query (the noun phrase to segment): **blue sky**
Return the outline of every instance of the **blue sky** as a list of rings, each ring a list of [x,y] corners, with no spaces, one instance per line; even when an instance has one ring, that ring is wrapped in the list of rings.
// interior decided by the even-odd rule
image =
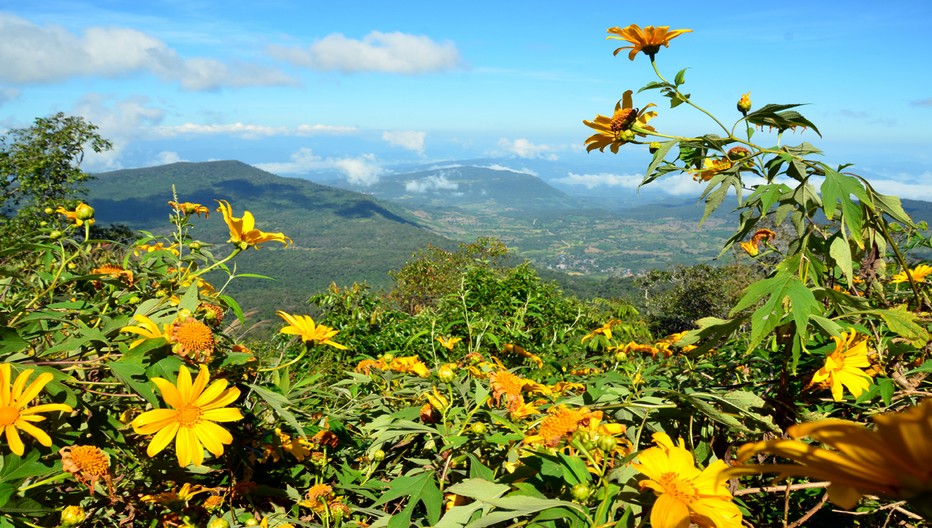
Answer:
[[[932,47],[932,1],[721,2],[634,2],[586,3],[546,1],[390,2],[157,0],[84,2],[51,0],[32,2],[0,0],[0,129],[26,126],[36,117],[60,111],[89,118],[116,145],[112,153],[86,158],[85,169],[95,171],[156,165],[167,162],[237,159],[282,175],[297,176],[327,173],[361,184],[371,183],[401,162],[422,163],[493,157],[516,169],[544,160],[557,162],[549,177],[571,185],[632,187],[648,161],[643,147],[625,146],[619,155],[585,153],[581,145],[589,130],[580,121],[610,112],[621,93],[655,80],[646,57],[611,56],[619,41],[606,41],[606,28],[634,23],[694,29],[657,54],[659,67],[669,77],[688,67],[685,88],[695,100],[729,123],[738,117],[734,104],[748,90],[756,107],[768,103],[809,103],[801,112],[818,125],[825,140],[810,132],[788,136],[787,142],[809,141],[823,148],[830,163],[850,162],[887,192],[932,200],[932,71],[927,66]],[[635,96],[635,106],[656,102],[660,115],[650,123],[670,133],[695,134],[714,131],[709,121],[684,106],[671,110],[655,91]],[[675,193],[696,189],[686,176],[663,187]]]

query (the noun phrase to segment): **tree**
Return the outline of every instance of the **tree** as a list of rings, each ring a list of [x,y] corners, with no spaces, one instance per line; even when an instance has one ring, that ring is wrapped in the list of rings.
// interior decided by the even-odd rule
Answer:
[[[87,147],[98,153],[112,148],[112,144],[96,132],[98,127],[88,122],[83,118],[58,113],[49,117],[37,118],[31,127],[11,130],[0,138],[0,231],[8,231],[15,226],[26,227],[38,222],[38,213],[47,207],[56,207],[82,190],[81,183],[93,177],[79,168]]]

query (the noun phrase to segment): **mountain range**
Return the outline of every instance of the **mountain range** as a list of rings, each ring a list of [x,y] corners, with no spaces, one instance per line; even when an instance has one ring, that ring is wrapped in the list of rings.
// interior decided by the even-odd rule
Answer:
[[[186,163],[100,173],[88,184],[88,198],[97,211],[98,225],[123,224],[132,229],[167,235],[172,232],[167,202],[174,199],[205,204],[214,211],[217,200],[229,200],[237,217],[246,209],[254,214],[259,230],[285,233],[295,244],[286,250],[274,243],[246,251],[237,258],[237,271],[271,276],[276,280],[244,279],[233,281],[229,290],[244,302],[244,310],[256,310],[261,319],[274,318],[274,310],[302,311],[308,298],[333,283],[342,286],[361,281],[379,289],[392,283],[388,271],[400,268],[417,250],[430,244],[450,249],[481,236],[496,236],[518,255],[557,277],[586,277],[601,280],[670,266],[712,261],[736,225],[729,207],[724,206],[700,227],[696,226],[704,207],[695,199],[667,199],[647,204],[615,207],[555,188],[534,174],[502,168],[484,160],[481,164],[458,163],[440,167],[416,167],[381,176],[379,182],[366,188],[339,182],[340,188],[299,178],[284,178],[237,161]],[[195,237],[223,247],[229,233],[218,212],[207,219],[195,219]],[[916,220],[932,220],[932,204],[904,199],[903,206]],[[733,253],[722,258],[742,258]]]

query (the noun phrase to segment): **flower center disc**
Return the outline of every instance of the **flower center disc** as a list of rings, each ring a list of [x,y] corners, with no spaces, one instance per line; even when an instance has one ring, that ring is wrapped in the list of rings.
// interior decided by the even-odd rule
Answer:
[[[177,411],[176,418],[179,423],[182,427],[191,427],[200,422],[201,410],[195,406],[187,406]]]
[[[659,482],[664,489],[666,493],[677,500],[686,504],[690,504],[698,499],[698,495],[696,489],[691,482],[686,481],[678,477],[676,473],[671,472],[663,474]]]
[[[0,407],[0,426],[5,426],[10,425],[16,422],[20,415],[19,410],[13,407],[8,406],[6,407]]]

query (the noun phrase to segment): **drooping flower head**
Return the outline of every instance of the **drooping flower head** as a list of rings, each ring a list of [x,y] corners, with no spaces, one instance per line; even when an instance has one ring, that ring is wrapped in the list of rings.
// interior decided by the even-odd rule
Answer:
[[[701,471],[695,465],[692,453],[686,449],[682,438],[676,445],[666,433],[659,432],[652,435],[655,445],[638,453],[638,463],[631,465],[648,478],[639,482],[641,489],[652,489],[658,497],[651,510],[650,521],[653,528],[685,528],[693,524],[706,528],[741,528],[742,513],[732,501],[732,497],[725,484],[727,480],[718,474],[727,467],[723,460],[717,460]]]
[[[282,334],[300,336],[303,342],[307,344],[325,344],[346,351],[347,347],[331,340],[339,331],[327,326],[319,324],[315,324],[314,320],[308,315],[293,315],[282,311],[276,313],[289,324],[278,331]]]
[[[592,121],[583,120],[585,125],[598,131],[585,140],[586,150],[591,151],[598,148],[602,152],[608,146],[613,153],[617,153],[620,147],[626,143],[633,141],[639,136],[646,137],[645,131],[656,131],[653,127],[648,125],[648,121],[657,116],[657,112],[646,110],[656,105],[651,103],[639,110],[633,107],[632,90],[626,90],[623,95],[622,100],[617,103],[612,117],[599,115]]]
[[[258,248],[258,244],[270,241],[280,242],[286,247],[293,241],[282,233],[272,233],[264,232],[255,228],[255,221],[253,215],[248,211],[244,211],[242,218],[234,217],[229,202],[222,200],[217,200],[219,205],[218,209],[222,214],[229,229],[230,235],[229,242],[240,248],[245,250],[249,247],[254,247]]]
[[[932,492],[932,397],[902,411],[874,415],[875,428],[871,429],[860,423],[837,419],[827,419],[795,425],[788,428],[787,433],[792,439],[776,439],[746,444],[739,449],[736,464],[724,472],[726,477],[776,472],[783,476],[799,476],[831,482],[828,491],[830,501],[843,508],[852,509],[863,495],[870,494],[893,500],[914,500],[926,515],[932,513],[927,496]],[[765,453],[792,460],[801,465],[788,464],[740,465],[752,458]],[[803,436],[824,444],[828,449],[797,440]]]
[[[191,374],[185,366],[180,367],[176,385],[162,378],[152,378],[168,408],[146,411],[134,419],[131,424],[138,435],[154,435],[147,449],[147,453],[151,458],[162,451],[174,437],[177,458],[180,468],[191,464],[200,465],[204,458],[204,447],[218,458],[224,452],[223,446],[232,443],[233,437],[228,431],[215,423],[237,421],[243,418],[240,410],[234,407],[227,407],[239,397],[240,391],[235,387],[227,388],[228,382],[223,379],[215,380],[208,387],[209,371],[203,363],[196,378],[192,383]]]
[[[82,226],[86,223],[89,225],[93,225],[95,221],[94,218],[95,211],[92,207],[84,203],[80,203],[75,209],[74,211],[69,211],[60,205],[55,211],[65,216],[68,221],[75,223],[76,226]]]
[[[643,29],[635,23],[624,28],[612,27],[607,30],[611,35],[605,38],[626,41],[632,45],[620,47],[614,50],[613,55],[617,55],[621,50],[630,49],[628,58],[633,61],[637,54],[643,51],[653,61],[655,55],[659,50],[661,46],[669,47],[669,41],[684,33],[692,32],[692,29],[681,29],[670,31],[670,26],[647,26]]]
[[[848,332],[842,332],[841,337],[831,336],[836,345],[835,350],[826,357],[824,365],[813,376],[809,386],[824,386],[830,388],[834,401],[841,401],[843,394],[843,387],[848,389],[856,398],[871,385],[872,375],[863,369],[872,366],[868,355],[867,336],[859,334],[851,328]]]
[[[25,446],[20,436],[19,430],[32,436],[42,445],[48,447],[52,442],[50,436],[33,424],[47,419],[39,413],[58,411],[63,412],[71,412],[73,408],[64,404],[42,404],[31,407],[27,407],[53,378],[52,374],[48,372],[41,373],[29,384],[29,379],[34,371],[33,369],[25,369],[19,373],[11,386],[11,365],[3,362],[0,366],[0,433],[3,433],[10,450],[15,454],[21,456],[25,453]]]

